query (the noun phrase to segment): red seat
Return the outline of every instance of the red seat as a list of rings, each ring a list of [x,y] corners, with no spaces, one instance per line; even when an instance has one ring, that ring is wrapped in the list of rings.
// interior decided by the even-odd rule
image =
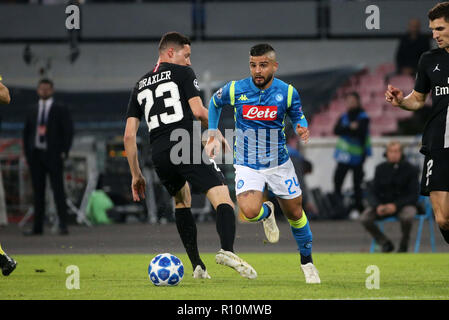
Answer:
[[[397,88],[398,88],[404,92],[404,96],[408,95],[413,89],[414,87],[415,81],[411,76],[403,75],[397,75],[390,78],[389,83],[390,84]]]
[[[394,63],[388,62],[381,64],[377,67],[375,72],[378,74],[385,76],[396,71],[396,67]]]

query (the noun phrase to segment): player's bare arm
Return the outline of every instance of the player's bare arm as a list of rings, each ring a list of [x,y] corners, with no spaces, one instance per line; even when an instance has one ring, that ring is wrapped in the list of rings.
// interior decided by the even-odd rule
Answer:
[[[226,152],[231,150],[230,146],[219,130],[209,130],[209,136],[208,141],[206,145],[206,154],[213,159],[217,155],[221,148]],[[204,106],[200,97],[193,97],[188,101],[193,114],[197,119],[201,121],[202,127],[208,129],[208,110]],[[217,139],[215,144],[211,145],[215,138]],[[215,150],[217,152],[211,152]]]
[[[11,100],[8,88],[0,82],[0,103],[3,104],[9,104]]]
[[[132,176],[132,183],[131,187],[134,201],[139,201],[145,198],[145,180],[143,176],[139,165],[138,158],[138,153],[136,139],[137,132],[139,127],[140,121],[139,119],[132,117],[128,117],[126,124],[124,138],[124,145],[127,158],[130,169]]]
[[[219,154],[221,147],[220,139],[217,137],[218,133],[218,130],[209,130],[209,135],[207,143],[205,147],[205,151],[208,157],[212,159],[216,159],[214,158]]]
[[[188,100],[188,102],[194,116],[200,121],[203,128],[207,129],[208,127],[208,110],[205,108],[201,99],[199,95]]]
[[[403,92],[399,89],[389,84],[387,90],[385,93],[386,100],[395,107],[399,107],[405,110],[411,111],[415,111],[421,108],[425,105],[425,100],[426,102],[427,95],[414,90],[407,96],[405,98]]]

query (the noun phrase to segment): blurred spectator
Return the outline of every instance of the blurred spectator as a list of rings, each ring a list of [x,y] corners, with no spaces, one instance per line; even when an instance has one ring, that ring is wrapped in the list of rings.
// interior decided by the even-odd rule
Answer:
[[[69,151],[72,144],[73,134],[73,124],[68,108],[54,101],[53,96],[54,93],[53,82],[47,79],[41,79],[38,85],[37,92],[39,99],[38,103],[32,108],[26,119],[23,136],[23,143],[25,155],[30,169],[34,196],[34,225],[32,230],[24,233],[26,235],[41,235],[43,232],[43,227],[45,215],[45,198],[47,173],[49,176],[59,219],[59,233],[62,235],[68,234],[67,221],[67,212],[63,173],[64,161],[68,156]]]
[[[387,146],[385,155],[387,160],[376,167],[374,179],[370,196],[371,202],[370,207],[365,210],[360,218],[363,225],[381,247],[382,252],[390,252],[394,250],[394,245],[380,230],[375,224],[375,220],[381,219],[391,216],[395,216],[400,220],[402,236],[400,242],[398,252],[407,252],[408,246],[413,220],[417,212],[418,190],[418,173],[416,168],[404,159],[402,145],[397,141],[391,141]]]
[[[345,102],[347,107],[347,111],[339,119],[334,128],[334,132],[338,137],[336,148],[334,155],[337,165],[334,175],[334,190],[336,197],[343,199],[341,190],[346,175],[350,169],[353,174],[354,202],[354,213],[349,217],[356,218],[363,211],[362,194],[361,185],[364,176],[363,167],[366,157],[371,155],[371,145],[369,131],[369,118],[366,112],[362,108],[360,101],[360,95],[356,92],[352,92],[346,95]]]
[[[399,46],[396,53],[396,65],[398,74],[409,75],[414,77],[415,75],[419,59],[422,54],[430,49],[430,40],[428,36],[421,34],[421,30],[420,21],[417,19],[412,19],[409,21],[407,34],[401,37],[400,41]]]

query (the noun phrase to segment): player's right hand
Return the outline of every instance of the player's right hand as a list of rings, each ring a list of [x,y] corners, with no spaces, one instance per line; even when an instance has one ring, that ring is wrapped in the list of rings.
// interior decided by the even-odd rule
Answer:
[[[399,89],[392,86],[393,85],[388,85],[387,90],[385,93],[386,101],[392,104],[393,106],[398,107],[400,106],[404,98],[403,92]]]
[[[213,159],[219,154],[221,147],[221,145],[220,140],[213,136],[210,136],[206,144],[205,149],[206,154],[209,158]]]
[[[144,178],[141,174],[140,176],[134,177],[132,179],[132,186],[131,186],[133,198],[134,201],[140,201],[141,199],[145,199],[145,195],[146,183]]]

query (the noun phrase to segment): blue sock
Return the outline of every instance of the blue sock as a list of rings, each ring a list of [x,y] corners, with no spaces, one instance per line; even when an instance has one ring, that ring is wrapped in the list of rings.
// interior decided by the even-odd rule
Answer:
[[[298,246],[298,250],[301,256],[301,264],[305,264],[313,261],[312,260],[312,234],[309,223],[306,216],[303,210],[303,215],[299,220],[295,221],[288,219],[288,221],[290,224],[293,235],[296,241]]]

